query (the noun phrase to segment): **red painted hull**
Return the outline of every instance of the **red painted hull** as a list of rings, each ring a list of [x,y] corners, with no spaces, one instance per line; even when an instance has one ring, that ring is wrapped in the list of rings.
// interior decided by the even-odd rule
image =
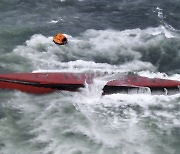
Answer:
[[[80,88],[84,87],[85,83],[91,84],[93,83],[93,79],[100,76],[104,76],[102,74],[84,73],[16,73],[12,74],[0,74],[0,88],[3,89],[11,89],[18,90],[29,93],[40,94],[48,93],[53,92],[57,90],[76,91]],[[156,91],[161,90],[159,91],[164,91],[165,89],[176,90],[178,90],[179,93],[180,81],[162,79],[154,78],[152,79],[135,75],[126,75],[118,74],[120,75],[115,75],[113,80],[109,80],[106,84],[103,89],[103,93],[106,94],[115,93],[124,91],[128,91],[129,89],[133,89],[141,87],[146,87],[152,90]]]

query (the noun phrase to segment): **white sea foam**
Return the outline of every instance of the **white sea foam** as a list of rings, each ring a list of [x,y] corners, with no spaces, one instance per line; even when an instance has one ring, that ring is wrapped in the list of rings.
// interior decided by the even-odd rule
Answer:
[[[148,154],[154,153],[154,147],[164,146],[164,142],[162,142],[154,132],[154,128],[159,129],[164,132],[171,133],[170,130],[175,127],[179,127],[180,121],[177,117],[180,116],[179,112],[174,110],[179,103],[178,102],[180,95],[168,96],[154,96],[147,94],[117,94],[102,96],[102,88],[107,81],[98,77],[92,85],[88,85],[79,92],[72,93],[72,92],[59,92],[48,95],[37,96],[25,94],[20,92],[14,93],[14,97],[6,105],[10,104],[12,108],[20,111],[21,117],[17,124],[20,126],[28,125],[31,129],[26,131],[27,134],[32,135],[32,138],[27,141],[29,143],[33,146],[41,145],[41,150],[35,152],[45,154],[52,153],[56,154],[61,153],[76,153],[80,152],[85,153],[105,153],[111,152],[115,149],[120,151],[123,153],[131,153],[135,152],[142,154],[148,150]],[[16,149],[16,145],[12,142],[17,136],[12,137],[4,141],[8,147],[9,151],[6,147],[6,153],[12,152],[10,149]],[[0,124],[4,126],[9,125],[8,120],[0,120]],[[4,130],[0,133],[2,137],[7,136],[6,131],[13,131],[11,130]],[[172,148],[168,147],[168,151],[173,152]],[[22,153],[23,149],[15,151]],[[17,135],[20,130],[19,130],[15,130]],[[23,146],[24,150],[26,150],[27,146]],[[32,153],[29,150],[28,153]],[[153,144],[155,141],[156,145]]]
[[[64,68],[70,67],[85,68],[88,66],[88,68],[93,69],[93,67],[110,68],[116,68],[120,70],[132,71],[145,70],[149,70],[153,71],[157,68],[153,64],[147,61],[141,61],[142,54],[141,51],[142,48],[146,49],[152,46],[158,46],[159,42],[160,44],[164,38],[164,36],[168,38],[175,37],[172,33],[161,26],[157,28],[150,28],[143,30],[137,29],[120,31],[108,30],[101,31],[93,30],[88,30],[80,35],[79,37],[74,37],[67,35],[68,40],[68,44],[64,46],[58,46],[52,42],[52,37],[46,37],[40,34],[33,35],[30,40],[27,40],[25,45],[18,46],[14,49],[13,53],[27,58],[33,63],[34,70],[60,70]]]

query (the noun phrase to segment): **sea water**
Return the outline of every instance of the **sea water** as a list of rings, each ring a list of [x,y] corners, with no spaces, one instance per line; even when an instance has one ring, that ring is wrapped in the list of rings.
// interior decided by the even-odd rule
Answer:
[[[125,72],[131,72],[152,78],[156,77],[168,79],[180,80],[180,34],[179,30],[180,22],[180,2],[177,0],[135,0],[114,0],[110,1],[106,0],[53,0],[49,1],[39,0],[33,0],[29,1],[21,0],[1,0],[0,5],[0,73],[25,72],[107,72],[107,75]],[[148,93],[115,94],[102,96],[102,89],[106,82],[105,78],[97,78],[92,85],[87,85],[78,92],[57,92],[46,95],[36,95],[28,94],[17,91],[0,90],[0,154],[180,154],[180,94],[172,95],[168,96],[164,95],[152,95]],[[68,44],[64,46],[58,46],[52,42],[52,36],[59,32],[64,33],[68,39]]]

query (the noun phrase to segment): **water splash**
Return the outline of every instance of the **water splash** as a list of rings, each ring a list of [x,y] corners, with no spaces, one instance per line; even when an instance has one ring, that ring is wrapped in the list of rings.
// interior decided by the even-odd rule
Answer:
[[[54,69],[59,70],[70,67],[79,67],[83,68],[83,63],[87,66],[92,69],[91,64],[96,67],[100,66],[105,68],[107,67],[111,68],[112,67],[118,68],[119,70],[124,69],[128,71],[141,70],[155,70],[157,66],[163,68],[163,64],[159,65],[159,63],[163,63],[163,59],[170,53],[168,49],[168,45],[172,46],[172,41],[175,45],[171,49],[171,54],[176,56],[179,45],[175,43],[179,40],[179,36],[176,36],[162,26],[161,26],[157,28],[150,28],[143,30],[138,29],[121,31],[106,30],[102,31],[92,30],[88,30],[82,34],[78,37],[72,37],[67,35],[69,42],[66,46],[59,46],[55,45],[52,41],[52,37],[46,37],[42,35],[34,35],[30,40],[26,41],[26,45],[18,46],[14,50],[12,54],[18,55],[27,59],[32,63],[32,67],[36,70],[50,70]],[[172,64],[172,67],[177,66],[177,65]],[[178,59],[177,55],[176,57],[177,61]],[[151,60],[153,63],[152,65]]]

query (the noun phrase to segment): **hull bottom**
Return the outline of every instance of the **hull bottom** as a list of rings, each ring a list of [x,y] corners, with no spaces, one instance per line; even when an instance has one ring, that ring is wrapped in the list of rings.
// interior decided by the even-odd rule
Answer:
[[[93,84],[93,79],[97,77],[102,77],[102,75],[84,73],[16,73],[12,74],[0,74],[0,88],[2,89],[17,90],[28,93],[37,94],[44,94],[51,93],[58,90],[69,91],[78,91],[80,87],[81,88],[85,87],[85,84]],[[159,94],[172,95],[170,94],[180,93],[180,81],[162,79],[154,78],[152,79],[135,75],[124,75],[120,74],[122,75],[117,76],[112,80],[108,81],[105,85],[102,90],[103,94],[124,93],[142,93]]]

